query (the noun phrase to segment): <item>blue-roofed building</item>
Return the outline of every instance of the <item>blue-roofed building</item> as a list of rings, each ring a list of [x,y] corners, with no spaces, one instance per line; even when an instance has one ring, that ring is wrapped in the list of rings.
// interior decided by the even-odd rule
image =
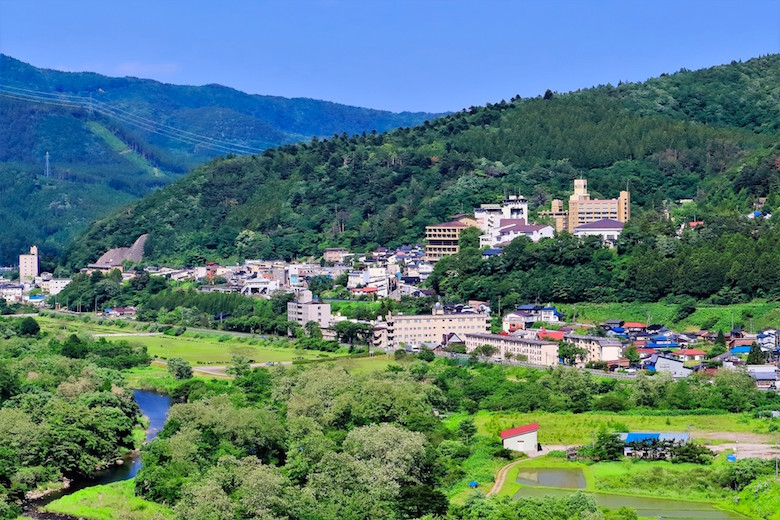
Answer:
[[[668,453],[651,454],[650,452],[659,448],[659,443],[663,443],[670,442],[674,445],[685,445],[690,439],[689,433],[676,433],[672,432],[668,433],[660,432],[629,432],[627,433],[621,433],[619,437],[626,445],[624,452],[624,456],[639,456],[644,458],[648,456],[659,455],[664,458],[668,456]],[[645,444],[649,449],[643,449],[640,445]]]
[[[561,322],[564,315],[561,313],[554,307],[529,304],[517,306],[517,310],[523,312],[527,312],[532,321],[536,321],[550,323],[556,323]]]
[[[675,349],[680,347],[679,343],[673,342],[667,342],[661,343],[653,342],[649,342],[645,344],[645,348],[662,349]]]
[[[733,347],[730,351],[731,354],[734,355],[748,354],[750,350],[751,346],[736,346],[738,347]]]
[[[501,248],[491,248],[484,250],[482,253],[482,257],[485,259],[493,257],[498,256],[503,252]]]

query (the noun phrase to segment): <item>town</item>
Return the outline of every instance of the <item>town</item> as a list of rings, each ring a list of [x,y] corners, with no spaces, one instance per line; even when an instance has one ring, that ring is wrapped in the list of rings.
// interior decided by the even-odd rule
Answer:
[[[426,243],[354,253],[345,248],[325,248],[321,257],[299,262],[248,259],[242,265],[208,265],[181,268],[146,266],[139,272],[147,235],[142,235],[129,247],[111,249],[81,271],[86,274],[119,272],[126,282],[141,272],[178,283],[194,283],[200,293],[236,294],[263,299],[288,293],[286,320],[305,329],[310,322],[315,323],[325,340],[339,340],[338,323],[352,322],[372,331],[364,341],[373,352],[432,351],[434,355],[456,359],[474,356],[486,362],[544,368],[565,365],[630,379],[640,371],[669,374],[674,378],[683,378],[695,373],[712,377],[718,370],[745,369],[761,390],[778,391],[779,370],[778,329],[746,330],[672,330],[663,324],[634,322],[615,316],[601,323],[578,323],[575,316],[566,316],[552,305],[536,303],[519,304],[513,308],[493,309],[488,301],[442,302],[425,283],[438,260],[459,253],[461,233],[470,227],[480,229],[479,243],[484,261],[501,253],[502,248],[521,235],[536,243],[558,232],[570,232],[578,238],[596,236],[613,248],[630,214],[630,192],[622,191],[618,199],[590,199],[586,179],[577,179],[566,210],[560,200],[552,200],[552,209],[539,214],[554,224],[529,224],[528,201],[520,194],[507,195],[501,203],[481,205],[470,214],[456,215],[452,221],[426,227]],[[29,254],[19,255],[19,283],[0,284],[0,296],[8,302],[75,312],[86,310],[92,302],[64,300],[59,296],[71,280],[40,271],[36,247],[32,245]],[[358,305],[388,299],[398,302],[407,297],[432,304],[418,313],[388,312],[373,319],[350,317],[332,309],[331,301],[351,301]],[[91,309],[109,317],[134,319],[136,307],[97,308],[98,301]]]

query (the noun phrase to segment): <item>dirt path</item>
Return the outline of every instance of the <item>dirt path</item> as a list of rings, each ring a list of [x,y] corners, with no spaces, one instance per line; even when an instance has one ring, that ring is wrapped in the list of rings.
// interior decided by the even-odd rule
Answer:
[[[703,439],[712,440],[729,441],[737,443],[771,444],[780,441],[780,435],[764,434],[745,432],[704,432],[694,431],[691,436],[695,439]]]
[[[98,334],[92,334],[93,337],[102,337],[106,338],[121,337],[137,337],[160,336],[164,333],[100,333]]]
[[[487,496],[492,496],[498,493],[502,488],[505,482],[508,471],[517,465],[545,455],[552,451],[565,451],[569,446],[557,445],[544,446],[541,451],[530,455],[526,458],[514,461],[502,467],[496,475],[495,481],[491,489],[487,494]]]
[[[226,365],[221,366],[219,365],[197,365],[192,367],[193,371],[196,372],[203,373],[220,377],[231,377],[225,371],[230,367]],[[292,361],[283,361],[281,362],[273,362],[273,365],[269,365],[266,363],[253,363],[249,365],[253,368],[262,367],[267,367],[278,365],[292,365]]]

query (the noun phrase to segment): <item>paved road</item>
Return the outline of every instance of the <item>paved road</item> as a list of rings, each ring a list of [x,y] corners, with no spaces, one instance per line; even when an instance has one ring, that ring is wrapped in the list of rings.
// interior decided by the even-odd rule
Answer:
[[[504,485],[507,474],[514,466],[545,455],[552,451],[564,451],[570,446],[556,445],[548,445],[543,447],[543,449],[537,453],[531,454],[526,458],[514,461],[506,465],[499,470],[496,476],[495,481],[491,489],[487,494],[487,496],[492,496],[498,493]]]

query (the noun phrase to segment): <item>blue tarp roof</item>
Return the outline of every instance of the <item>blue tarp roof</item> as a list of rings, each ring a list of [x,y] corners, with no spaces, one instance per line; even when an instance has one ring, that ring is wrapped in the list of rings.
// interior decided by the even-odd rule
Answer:
[[[502,249],[498,248],[489,248],[491,249],[487,249],[481,254],[484,256],[496,256],[501,254],[502,253]]]
[[[680,344],[673,342],[665,343],[661,344],[653,342],[649,343],[648,343],[644,346],[647,348],[678,348]]]
[[[632,442],[643,441],[647,439],[660,439],[660,433],[628,433],[628,434],[625,440],[626,443]]]
[[[740,354],[749,353],[751,347],[749,346],[739,346],[732,348],[730,352],[733,354]]]

